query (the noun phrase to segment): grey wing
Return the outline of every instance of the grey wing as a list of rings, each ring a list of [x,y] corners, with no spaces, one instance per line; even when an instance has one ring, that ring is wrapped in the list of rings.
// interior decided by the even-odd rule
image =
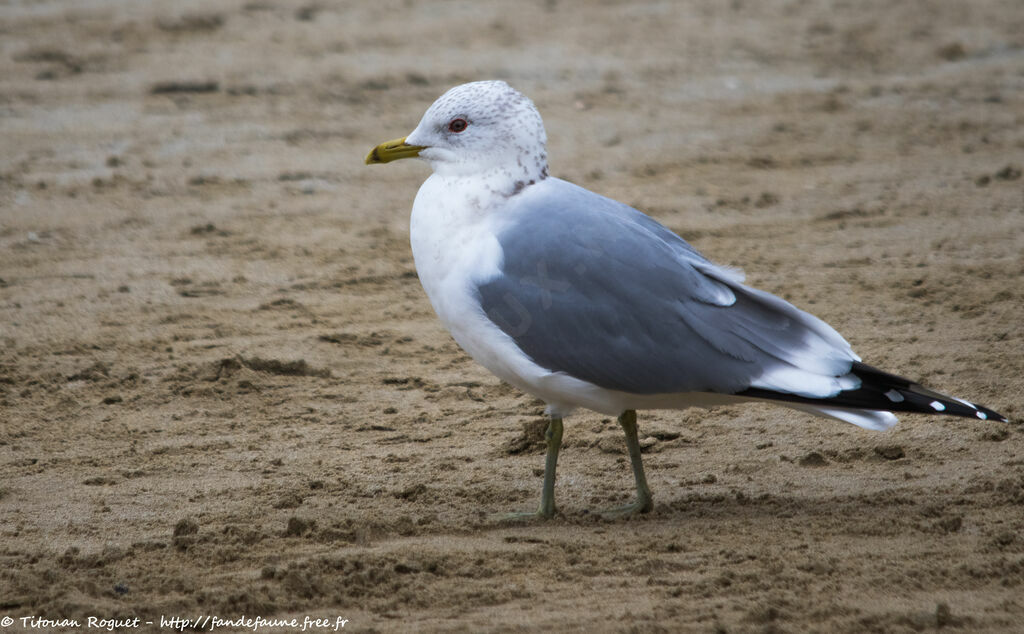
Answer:
[[[700,391],[734,393],[753,387],[813,397],[829,396],[851,386],[839,378],[847,374],[856,358],[843,338],[825,323],[770,294],[744,286],[734,272],[713,265],[679,237],[649,217],[629,207],[557,179],[548,179],[534,192],[526,191],[511,215],[513,221],[498,237],[504,260],[499,274],[481,282],[477,289],[483,312],[540,366],[614,390],[642,394]]]

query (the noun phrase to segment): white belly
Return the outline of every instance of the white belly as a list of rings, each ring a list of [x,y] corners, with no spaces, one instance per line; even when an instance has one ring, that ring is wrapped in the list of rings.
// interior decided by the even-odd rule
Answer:
[[[504,380],[526,389],[523,373],[530,373],[526,366],[534,366],[506,335],[484,316],[475,292],[476,286],[501,272],[502,250],[495,235],[500,220],[495,213],[486,214],[458,186],[434,174],[422,185],[414,203],[410,225],[410,239],[416,267],[421,283],[437,315],[459,345],[478,362]]]

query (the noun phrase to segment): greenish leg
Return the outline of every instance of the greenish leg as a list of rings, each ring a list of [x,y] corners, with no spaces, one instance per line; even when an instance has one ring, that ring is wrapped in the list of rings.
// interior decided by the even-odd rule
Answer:
[[[563,423],[561,418],[551,418],[545,433],[545,437],[547,444],[547,451],[545,463],[545,472],[540,507],[536,515],[546,518],[552,517],[556,510],[554,498],[554,491],[556,475],[556,467],[563,434]]]
[[[546,430],[545,435],[547,450],[545,465],[545,471],[540,508],[534,512],[523,512],[503,514],[496,517],[500,520],[524,520],[540,518],[548,519],[554,516],[556,509],[554,498],[554,490],[556,475],[556,467],[563,434],[563,423],[561,418],[551,418]]]
[[[626,442],[637,490],[637,499],[633,503],[600,512],[601,515],[608,517],[619,517],[636,513],[647,513],[653,509],[653,498],[647,483],[642,463],[641,452],[639,444],[635,410],[627,410],[619,416],[618,421],[626,436]]]

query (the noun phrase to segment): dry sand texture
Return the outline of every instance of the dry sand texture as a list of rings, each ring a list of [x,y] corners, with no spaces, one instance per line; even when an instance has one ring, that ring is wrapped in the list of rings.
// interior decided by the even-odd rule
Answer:
[[[462,353],[438,324],[418,284],[408,245],[407,213],[427,166],[412,160],[371,170],[361,163],[370,146],[410,131],[430,102],[454,83],[503,77],[534,99],[546,120],[553,173],[645,210],[719,262],[744,268],[752,284],[781,295],[833,323],[868,362],[998,409],[1018,421],[1024,416],[1024,7],[1019,0],[926,1],[538,2],[152,2],[5,2],[0,15],[0,617],[345,616],[354,631],[822,631],[1024,631],[1024,436],[1019,425],[907,415],[893,431],[879,434],[769,406],[641,414],[641,433],[657,509],[648,516],[608,523],[582,511],[629,500],[633,483],[616,423],[588,412],[567,421],[557,492],[563,515],[547,523],[509,527],[488,520],[490,513],[531,508],[539,496],[541,404],[500,383]]]

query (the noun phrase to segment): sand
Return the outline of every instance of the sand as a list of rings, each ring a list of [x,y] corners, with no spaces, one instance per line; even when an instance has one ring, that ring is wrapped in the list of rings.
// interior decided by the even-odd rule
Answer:
[[[0,610],[23,632],[22,616],[80,620],[141,618],[137,631],[159,630],[160,619],[267,618],[343,617],[353,631],[909,632],[936,629],[1010,633],[1024,627],[1024,276],[1024,15],[1019,0],[903,3],[833,1],[434,3],[136,2],[12,3],[0,8]],[[746,269],[749,281],[833,323],[867,362],[1002,411],[1012,424],[907,414],[891,432],[877,433],[771,406],[640,413],[640,430],[656,508],[650,515],[609,522],[588,511],[628,501],[634,492],[621,434],[614,420],[585,411],[566,421],[553,521],[509,526],[491,515],[536,506],[541,486],[543,404],[500,382],[462,353],[437,321],[418,283],[408,243],[408,213],[428,166],[415,160],[367,168],[362,159],[373,144],[409,133],[431,101],[455,83],[503,78],[533,98],[546,120],[552,173],[645,210],[718,262]]]

